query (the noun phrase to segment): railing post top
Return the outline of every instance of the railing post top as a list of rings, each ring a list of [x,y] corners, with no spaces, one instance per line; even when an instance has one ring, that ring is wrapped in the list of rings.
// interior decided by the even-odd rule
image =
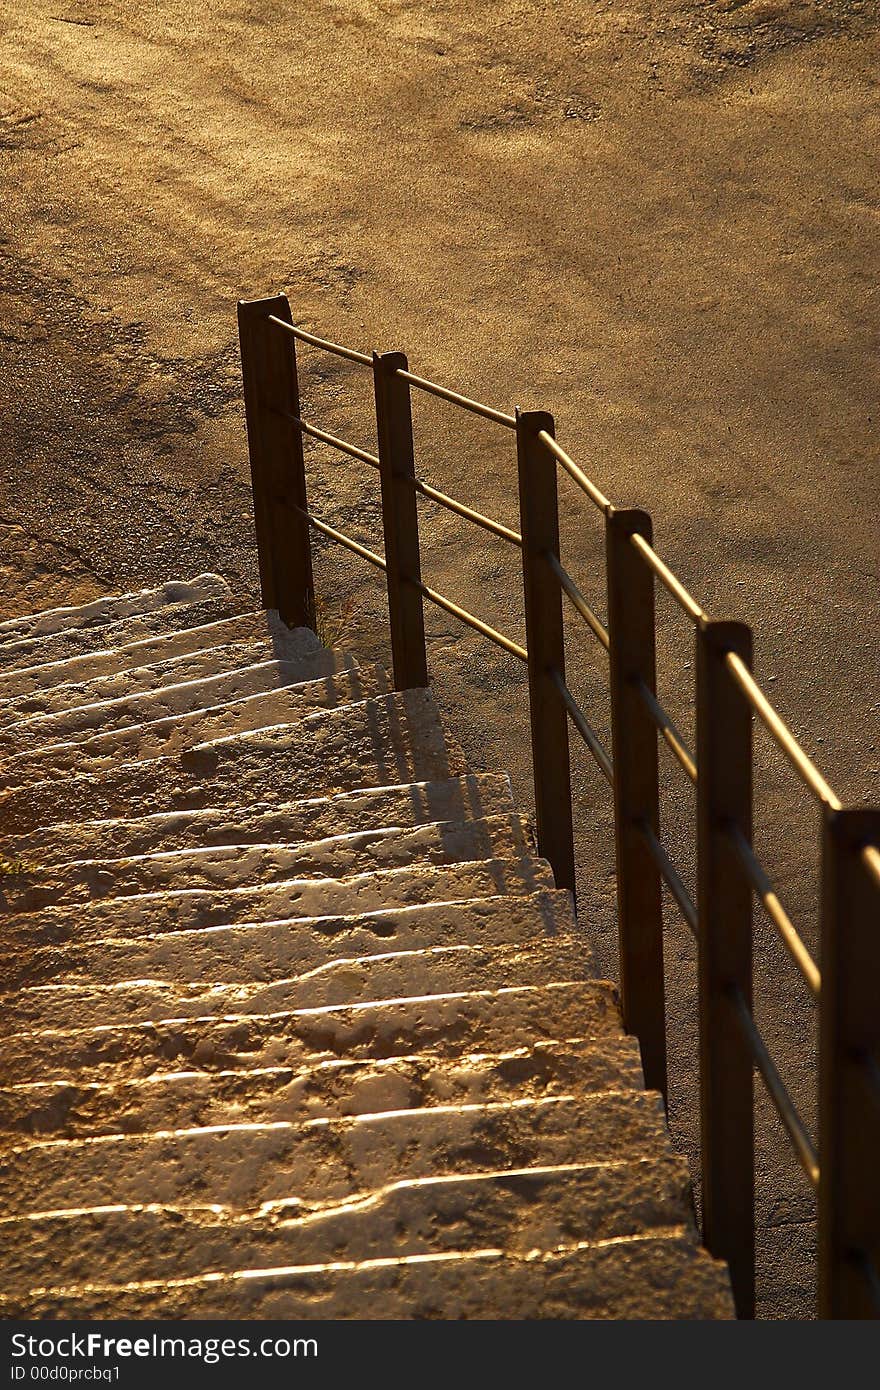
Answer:
[[[721,655],[731,652],[740,657],[747,665],[751,666],[753,645],[753,634],[750,626],[740,620],[704,616],[696,625],[697,636],[711,649]]]
[[[405,353],[397,351],[380,352],[374,349],[372,353],[372,358],[374,369],[380,369],[391,374],[401,370],[408,371],[408,359]]]
[[[515,416],[518,433],[537,434],[544,431],[555,438],[555,421],[552,414],[543,410],[523,410],[519,407],[515,407]]]
[[[283,318],[292,324],[292,315],[288,298],[285,294],[280,293],[274,296],[251,300],[239,300],[237,304],[238,319],[240,323],[249,320],[265,319],[273,315]]]
[[[628,536],[639,535],[651,544],[653,537],[653,523],[650,514],[641,509],[633,508],[619,508],[610,504],[605,513],[608,526],[621,533]]]

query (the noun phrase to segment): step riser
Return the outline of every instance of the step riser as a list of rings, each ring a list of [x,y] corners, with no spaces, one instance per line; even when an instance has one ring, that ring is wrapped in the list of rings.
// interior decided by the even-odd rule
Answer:
[[[217,1202],[246,1210],[267,1201],[296,1199],[309,1202],[339,1200],[403,1179],[577,1163],[605,1163],[651,1157],[664,1136],[662,1105],[654,1095],[632,1093],[550,1101],[494,1109],[409,1111],[354,1120],[259,1129],[224,1130],[95,1141],[36,1144],[7,1155],[0,1184],[3,1208],[9,1215],[124,1203]]]
[[[6,877],[4,899],[9,912],[35,911],[39,908],[166,891],[183,884],[188,890],[266,884],[296,878],[342,878],[365,873],[425,865],[440,865],[484,859],[527,859],[534,856],[535,844],[528,823],[514,816],[487,821],[429,826],[407,833],[396,828],[298,845],[266,844],[256,846],[236,845],[228,848],[126,860],[107,859],[73,864],[52,874],[44,871]]]
[[[581,1249],[524,1261],[501,1255],[359,1268],[350,1271],[298,1271],[285,1276],[240,1278],[179,1287],[162,1282],[152,1288],[90,1289],[61,1294],[56,1290],[13,1297],[0,1306],[7,1317],[186,1319],[202,1317],[257,1320],[286,1319],[532,1319],[613,1320],[706,1318],[731,1319],[734,1315],[726,1269],[695,1248],[689,1235],[678,1238],[641,1240]]]
[[[690,1198],[687,1168],[683,1160],[669,1160],[545,1173],[525,1172],[506,1178],[457,1179],[395,1188],[351,1211],[298,1220],[295,1207],[283,1212],[281,1222],[268,1216],[242,1219],[154,1212],[111,1213],[13,1224],[4,1229],[6,1258],[0,1257],[0,1289],[7,1293],[37,1285],[44,1277],[49,1250],[54,1282],[71,1284],[93,1278],[97,1269],[108,1282],[194,1276],[207,1269],[228,1270],[331,1263],[341,1257],[353,1261],[495,1248],[525,1257],[537,1242],[543,1246],[624,1237],[686,1223]]]
[[[575,931],[570,895],[559,890],[520,898],[494,897],[452,905],[433,903],[414,908],[392,909],[377,914],[334,918],[326,917],[238,926],[195,933],[172,932],[156,938],[99,942],[90,947],[77,942],[66,947],[45,949],[10,962],[4,979],[9,989],[53,982],[111,984],[121,980],[172,978],[195,983],[213,979],[267,979],[289,973],[292,958],[303,971],[340,959],[456,944],[494,946],[535,942],[546,936],[565,935]],[[591,961],[588,938],[579,932],[582,960]]]
[[[308,717],[292,730],[266,731],[200,747],[178,757],[124,765],[95,777],[72,777],[59,783],[41,783],[8,792],[0,800],[0,809],[7,835],[15,835],[88,814],[90,818],[130,816],[181,809],[246,805],[265,800],[289,801],[363,787],[440,780],[465,772],[460,751],[448,748],[433,702],[426,692],[411,691]]]
[[[156,588],[103,597],[78,606],[51,609],[0,621],[0,644],[29,640],[67,630],[103,625],[129,616],[152,612],[169,604],[195,603],[213,596],[231,597],[229,586],[219,575],[202,574],[189,581],[172,581]]]
[[[300,1071],[269,1064],[263,1069],[255,1059],[249,1072],[188,1072],[157,1074],[140,1081],[108,1086],[66,1084],[0,1091],[0,1122],[6,1135],[5,1148],[30,1138],[80,1138],[123,1131],[129,1134],[239,1122],[268,1122],[326,1118],[432,1106],[476,1104],[560,1095],[579,1089],[586,1092],[638,1090],[643,1085],[639,1050],[635,1039],[619,1038],[592,1045],[588,1042],[540,1044],[498,1057],[468,1056],[445,1061],[433,1056],[398,1058],[383,1062],[327,1062]]]
[[[130,984],[107,989],[68,985],[26,990],[3,999],[5,1026],[13,1031],[117,1025],[173,1017],[197,1017],[228,1012],[246,1014],[349,1005],[394,997],[403,998],[569,981],[586,978],[585,962],[578,944],[572,939],[556,939],[549,943],[534,943],[520,947],[456,947],[355,961],[343,960],[302,977],[242,985],[240,969],[233,972],[233,983],[197,984]]]
[[[412,786],[397,786],[350,792],[338,796],[267,807],[215,809],[148,816],[140,820],[72,822],[4,840],[9,858],[22,858],[46,866],[94,857],[131,857],[216,844],[304,842],[394,826],[406,829],[421,823],[460,821],[513,813],[513,800],[508,777],[495,774],[474,774],[461,778]]]
[[[616,991],[604,981],[568,986],[410,1001],[388,1001],[364,1007],[255,1018],[176,1020],[140,1027],[8,1037],[4,1048],[6,1085],[56,1079],[101,1081],[108,1084],[161,1067],[243,1069],[270,1063],[298,1068],[332,1059],[379,1059],[413,1053],[435,1053],[440,1060],[476,1052],[495,1053],[548,1041],[580,1037],[598,1041],[621,1034]]]
[[[11,785],[81,773],[97,773],[121,760],[152,758],[180,753],[201,743],[285,723],[295,723],[316,712],[367,699],[389,692],[389,681],[374,668],[292,685],[214,709],[204,709],[79,740],[50,744],[12,756],[3,772]]]

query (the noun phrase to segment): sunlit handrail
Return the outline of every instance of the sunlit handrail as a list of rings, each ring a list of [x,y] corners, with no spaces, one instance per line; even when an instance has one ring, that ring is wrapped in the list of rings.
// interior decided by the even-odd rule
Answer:
[[[328,340],[319,337],[274,315],[269,315],[267,320],[274,325],[281,328],[299,340],[343,358],[363,365],[372,366],[373,361],[372,357]]]
[[[867,845],[862,848],[861,854],[862,862],[873,878],[877,887],[880,888],[880,849],[872,845]]]
[[[555,669],[550,671],[550,676],[563,701],[570,717],[608,782],[613,785],[613,763],[597,734],[587,719],[568,687],[561,673]]]
[[[768,1050],[750,1010],[740,992],[733,989],[731,999],[733,1009],[755,1063],[805,1173],[814,1189],[818,1189],[820,1175],[819,1162],[815,1147],[794,1105]]]
[[[610,649],[610,638],[607,630],[593,611],[579,587],[552,551],[545,551],[544,557],[564,592],[570,600],[578,613],[583,617],[592,631],[606,651]]]
[[[630,538],[632,544],[667,590],[694,622],[700,622],[708,616],[644,537],[634,533]]]
[[[452,512],[468,520],[477,526],[518,547],[522,547],[522,537],[520,533],[471,508],[419,479],[411,479],[412,485],[416,492]]]
[[[781,903],[767,874],[739,826],[731,823],[726,828],[754,891],[813,995],[818,998],[821,987],[821,974],[811,955]]]
[[[542,430],[538,435],[539,439],[573,480],[598,508],[606,513],[611,505],[610,501],[574,461],[549,432]]]
[[[515,417],[481,403],[402,368],[398,368],[394,374],[416,388],[457,405],[472,413],[512,429],[516,429],[516,421]]]
[[[663,878],[692,933],[696,936],[698,928],[698,918],[697,909],[692,898],[666,850],[649,824],[639,820],[638,825],[649,850],[659,868]]]
[[[517,658],[525,663],[528,659],[527,649],[520,645],[431,587],[409,576],[403,576],[405,582],[415,588],[433,603]]]
[[[728,668],[752,706],[802,779],[820,801],[832,810],[841,810],[841,802],[801,747],[788,727],[772,706],[752,674],[739,656],[732,652],[728,652],[725,659]]]
[[[697,782],[697,765],[682,736],[671,719],[643,679],[639,676],[636,681],[636,687],[655,725],[684,771],[693,783]]]
[[[285,411],[275,412],[295,425],[304,434],[341,452],[367,464],[375,469],[379,469],[381,465],[378,457],[336,436],[313,425],[291,412]]]
[[[380,570],[386,571],[387,567],[385,559],[345,534],[331,527],[313,514],[294,503],[292,508],[298,513],[316,530],[321,534],[346,548]]]

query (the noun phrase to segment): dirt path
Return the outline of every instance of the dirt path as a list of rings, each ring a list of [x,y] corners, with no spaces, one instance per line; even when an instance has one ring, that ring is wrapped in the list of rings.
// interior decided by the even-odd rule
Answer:
[[[262,0],[197,7],[167,0],[136,8],[117,0],[15,0],[0,32],[0,364],[0,520],[5,528],[0,601],[8,614],[62,597],[217,567],[249,594],[256,582],[237,370],[234,300],[286,288],[298,320],[361,347],[407,347],[413,366],[491,402],[550,408],[561,436],[617,501],[652,509],[661,550],[707,607],[755,622],[758,667],[785,715],[845,799],[880,799],[877,496],[878,20],[869,0],[537,4],[535,0],[317,3],[295,9]],[[526,754],[505,732],[523,704],[522,674],[437,615],[429,627],[437,688],[477,765],[506,761],[526,786]],[[510,521],[515,465],[508,438],[421,405],[415,423],[425,476]],[[809,1199],[769,1120],[761,1216],[766,1226],[765,1312],[809,1312]],[[427,570],[433,582],[516,635],[515,567],[494,543],[426,512]],[[815,817],[800,809],[794,783],[767,748],[758,785],[762,825],[784,818],[762,841],[799,918],[814,908]],[[759,927],[759,969],[765,1028],[797,1095],[809,1102],[812,1027],[794,975]],[[614,955],[606,793],[590,767],[579,768],[584,912],[591,915],[610,969]],[[316,419],[370,444],[369,391],[354,369],[307,357],[304,396]],[[322,551],[318,572],[329,615],[370,646],[381,628],[381,599],[371,576]],[[691,948],[676,924],[669,931],[678,1077],[674,1117],[692,1150]],[[375,540],[378,509],[363,502],[372,487],[318,448],[310,452],[316,507]],[[600,528],[580,498],[566,492],[565,547],[571,565],[601,604]],[[664,607],[663,693],[685,724],[693,661],[686,628]],[[571,654],[578,692],[604,722],[599,657],[581,638]],[[669,803],[668,836],[687,870],[688,801]]]

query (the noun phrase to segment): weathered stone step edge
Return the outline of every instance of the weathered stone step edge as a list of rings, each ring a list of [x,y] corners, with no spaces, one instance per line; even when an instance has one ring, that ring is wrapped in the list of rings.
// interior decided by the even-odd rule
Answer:
[[[291,800],[371,786],[449,779],[466,771],[461,750],[446,738],[434,701],[427,691],[409,690],[310,715],[300,723],[209,742],[176,757],[126,763],[94,776],[76,775],[59,782],[40,782],[3,793],[0,810],[7,837],[88,814],[89,819],[222,805],[242,806],[275,797]]]
[[[35,637],[71,627],[99,625],[125,615],[147,612],[174,603],[198,602],[198,598],[218,594],[231,598],[231,591],[227,582],[217,574],[206,572],[184,581],[167,581],[158,587],[107,595],[83,604],[52,608],[0,621],[0,643],[29,637]]]
[[[539,1319],[730,1319],[734,1316],[726,1268],[693,1245],[689,1233],[618,1238],[526,1260],[489,1250],[466,1255],[396,1258],[346,1267],[235,1272],[219,1276],[209,1271],[194,1280],[165,1280],[109,1287],[94,1284],[65,1289],[48,1287],[0,1300],[5,1317],[284,1319]]]
[[[589,958],[585,963],[579,943],[571,936],[545,941],[496,946],[451,944],[416,950],[329,961],[306,972],[256,981],[242,981],[239,973],[231,980],[185,984],[171,980],[130,980],[111,985],[51,984],[26,989],[0,999],[6,1027],[13,1032],[36,1031],[48,1024],[58,1028],[83,1028],[95,1023],[109,1025],[231,1012],[263,1014],[309,1007],[344,1006],[390,997],[413,998],[526,984],[564,983],[589,978]]]
[[[3,1147],[40,1137],[83,1138],[110,1132],[140,1133],[157,1129],[203,1127],[228,1121],[333,1117],[445,1104],[467,1104],[526,1096],[555,1095],[577,1086],[588,1092],[644,1088],[638,1040],[622,1036],[535,1043],[502,1053],[482,1053],[443,1058],[430,1054],[357,1061],[335,1059],[298,1067],[273,1064],[238,1070],[161,1071],[112,1083],[60,1080],[0,1088],[0,1125]]]
[[[247,732],[284,723],[294,723],[318,711],[357,702],[390,692],[391,684],[382,667],[372,666],[336,672],[313,679],[290,681],[281,687],[219,704],[211,704],[182,713],[86,736],[84,729],[59,742],[52,742],[10,753],[3,764],[4,779],[10,783],[57,778],[80,772],[97,772],[118,759],[137,760],[179,753],[218,736]]]
[[[88,851],[94,845],[118,857],[134,857],[164,850],[214,844],[233,844],[280,839],[301,843],[346,834],[393,827],[404,829],[431,822],[454,821],[511,813],[514,809],[510,779],[505,773],[474,773],[432,782],[420,782],[351,790],[327,796],[270,804],[262,801],[247,809],[235,807],[162,812],[133,819],[68,821],[3,840],[8,859],[24,859],[45,865],[93,856]]]
[[[395,1182],[340,1205],[311,1208],[295,1201],[256,1211],[159,1205],[0,1221],[5,1254],[0,1254],[0,1290],[8,1294],[40,1283],[49,1267],[54,1281],[70,1285],[100,1277],[107,1282],[200,1275],[203,1271],[356,1262],[391,1256],[470,1252],[493,1247],[521,1257],[583,1242],[676,1229],[687,1231],[691,1222],[689,1169],[683,1159],[664,1154],[659,1158],[590,1165],[577,1164]]]
[[[10,991],[60,978],[70,983],[112,982],[132,978],[160,977],[171,972],[180,980],[196,982],[225,971],[231,976],[265,978],[294,957],[302,969],[345,956],[358,956],[451,944],[500,945],[532,942],[543,937],[576,936],[585,965],[594,961],[590,936],[575,921],[570,893],[555,889],[515,897],[495,896],[453,903],[433,902],[402,908],[392,907],[358,915],[306,917],[146,935],[135,940],[125,936],[37,949],[8,962],[4,971],[4,988]]]
[[[219,1126],[204,1129],[160,1131],[144,1135],[113,1134],[83,1139],[35,1140],[7,1151],[0,1174],[0,1207],[11,1215],[123,1204],[206,1201],[243,1207],[296,1198],[309,1202],[341,1200],[397,1179],[493,1171],[506,1168],[606,1162],[656,1156],[671,1150],[661,1098],[651,1092],[603,1092],[452,1107],[439,1106],[342,1118]]]
[[[74,860],[52,872],[34,868],[4,875],[3,900],[8,912],[35,911],[43,907],[129,897],[184,886],[188,889],[264,884],[283,879],[322,877],[337,879],[368,872],[487,859],[527,860],[536,854],[535,838],[526,818],[510,814],[478,820],[435,822],[411,829],[392,827],[337,835],[324,840],[293,843],[281,840],[158,852],[133,858]]]
[[[0,670],[3,676],[38,666],[45,666],[87,655],[93,652],[110,650],[136,643],[146,643],[158,637],[234,618],[241,612],[243,606],[230,595],[218,595],[196,601],[164,605],[152,611],[104,624],[66,630],[45,636],[0,643]]]
[[[275,1062],[290,1065],[337,1059],[379,1059],[412,1052],[431,1053],[444,1061],[470,1052],[496,1052],[547,1041],[585,1037],[594,1042],[622,1034],[616,989],[610,982],[593,980],[574,984],[530,986],[402,1000],[394,999],[338,1008],[320,1008],[270,1014],[161,1020],[156,1023],[98,1027],[70,1031],[51,1029],[6,1037],[4,1045],[5,1083],[11,1085],[53,1079],[74,1079],[84,1072],[89,1080],[131,1079],[155,1068],[156,1062],[230,1068]]]

